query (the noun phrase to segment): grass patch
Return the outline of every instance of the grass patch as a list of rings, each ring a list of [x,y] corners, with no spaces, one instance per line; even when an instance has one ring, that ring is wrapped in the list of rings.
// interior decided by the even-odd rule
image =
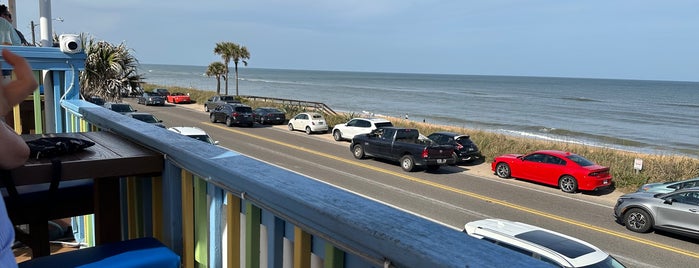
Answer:
[[[390,117],[388,118],[395,126],[414,128],[426,135],[438,131],[448,131],[466,134],[470,134],[472,140],[479,146],[487,162],[492,161],[498,155],[510,153],[526,153],[537,150],[548,149],[567,151],[581,155],[593,161],[598,164],[611,167],[611,172],[617,189],[623,192],[629,192],[634,191],[643,184],[650,182],[673,181],[699,177],[699,159],[676,155],[662,155],[637,153],[592,146],[511,136],[479,130],[425,123]],[[254,108],[259,107],[275,107],[285,112],[287,120],[300,112],[315,111],[312,108],[288,104],[284,105],[275,102],[253,101],[241,98],[242,102]],[[176,92],[189,93],[192,100],[203,104],[207,99],[216,94],[215,92],[179,87],[167,87],[170,92]],[[325,114],[326,120],[330,128],[337,124],[344,123],[355,117],[363,117],[363,114],[355,113],[341,113],[337,115]],[[637,173],[633,168],[633,163],[636,158],[643,159],[643,170]],[[155,88],[162,88],[162,86],[146,84],[143,89],[150,91]]]

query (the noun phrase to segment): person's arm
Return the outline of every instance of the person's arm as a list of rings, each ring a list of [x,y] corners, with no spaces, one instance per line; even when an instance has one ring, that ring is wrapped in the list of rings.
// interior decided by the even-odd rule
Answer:
[[[10,169],[18,167],[24,164],[28,158],[30,151],[25,141],[8,125],[4,122],[4,118],[8,115],[13,107],[21,102],[30,94],[35,90],[38,84],[33,75],[31,68],[25,59],[3,48],[2,56],[5,61],[14,67],[15,73],[17,79],[10,81],[4,81],[0,85],[0,119],[2,117],[0,129],[0,168],[5,169]]]

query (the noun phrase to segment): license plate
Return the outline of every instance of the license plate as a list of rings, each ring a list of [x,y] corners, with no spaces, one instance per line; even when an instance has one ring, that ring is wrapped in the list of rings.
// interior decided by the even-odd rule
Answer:
[[[437,163],[439,164],[443,164],[446,163],[447,160],[445,159],[437,159]]]

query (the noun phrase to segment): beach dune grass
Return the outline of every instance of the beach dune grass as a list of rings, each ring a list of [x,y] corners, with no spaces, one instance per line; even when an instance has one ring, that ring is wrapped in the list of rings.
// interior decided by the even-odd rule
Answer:
[[[670,155],[644,154],[593,146],[512,136],[480,130],[418,122],[400,118],[390,117],[389,119],[395,126],[415,128],[425,135],[439,131],[447,131],[468,134],[471,138],[480,148],[488,163],[493,160],[495,156],[511,153],[528,153],[536,150],[549,149],[566,151],[581,155],[601,165],[610,166],[616,189],[625,192],[632,192],[645,183],[667,181],[676,181],[690,178],[699,177],[699,159],[680,155]],[[250,101],[241,98],[242,102],[254,108],[264,106],[276,107],[285,111],[288,119],[298,113],[306,111],[310,108],[300,106],[288,105],[283,105],[274,102]],[[190,98],[197,103],[202,103],[217,93],[210,91],[205,91],[189,88],[169,87],[170,92],[190,93]],[[324,115],[331,130],[334,125],[346,122],[351,118],[364,116],[363,114],[349,112],[336,115]],[[643,168],[640,172],[634,169],[634,159],[643,159]],[[149,91],[163,86],[144,84],[144,90]]]

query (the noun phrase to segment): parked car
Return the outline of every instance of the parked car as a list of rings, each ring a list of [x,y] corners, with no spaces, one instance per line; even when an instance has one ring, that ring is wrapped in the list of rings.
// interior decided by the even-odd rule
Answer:
[[[507,154],[496,157],[492,163],[491,168],[498,177],[505,178],[512,177],[541,183],[550,185],[557,186],[564,192],[571,193],[581,190],[596,190],[606,188],[612,186],[612,178],[609,171],[609,167],[598,165],[591,161],[579,155],[567,152],[552,150],[540,150],[525,155],[517,154]]]
[[[157,88],[153,90],[153,94],[154,93],[161,96],[165,97],[169,95],[170,95],[170,93],[168,89],[162,88]]]
[[[333,127],[332,132],[333,137],[335,141],[347,140],[351,140],[355,135],[362,134],[367,134],[378,128],[387,127],[392,127],[393,125],[389,120],[378,118],[352,118],[347,122],[343,124],[338,124]]]
[[[629,230],[642,233],[648,232],[652,229],[659,229],[671,232],[694,237],[699,238],[699,187],[694,187],[690,188],[686,188],[667,193],[638,192],[625,194],[618,198],[617,202],[614,207],[614,214],[616,221],[622,224]]]
[[[162,96],[156,93],[150,92],[143,92],[141,96],[138,97],[137,103],[139,104],[143,104],[147,106],[150,105],[156,105],[163,106],[165,102],[165,98]]]
[[[275,125],[284,124],[286,120],[286,114],[282,111],[276,108],[270,107],[259,107],[255,109],[254,108],[253,112],[255,116],[255,121],[263,125],[267,124],[271,124]]]
[[[218,106],[222,104],[241,104],[240,100],[236,99],[236,97],[231,95],[215,95],[208,99],[204,104],[204,111],[209,112],[214,109]]]
[[[436,132],[426,136],[430,139],[436,142],[441,145],[450,145],[454,146],[454,158],[456,164],[463,163],[468,163],[483,159],[483,157],[479,149],[475,143],[471,140],[469,135],[459,134],[451,132]]]
[[[166,98],[167,102],[176,104],[185,103],[191,103],[191,99],[190,96],[184,93],[177,92],[167,95]]]
[[[328,127],[325,119],[322,114],[314,112],[303,112],[305,113],[300,113],[289,120],[288,127],[289,131],[300,130],[304,131],[308,134],[319,132],[324,133],[328,131],[329,127]]]
[[[226,126],[240,125],[244,125],[250,127],[252,127],[254,123],[254,118],[251,107],[246,105],[238,104],[223,104],[218,106],[210,112],[210,120],[212,123],[221,122],[225,122]]]
[[[214,140],[203,130],[197,127],[171,127],[167,129],[169,130],[198,140],[215,145],[219,145],[219,142]]]
[[[699,177],[696,178],[688,179],[689,180],[677,181],[662,182],[643,184],[636,192],[642,192],[663,193],[667,193],[681,189],[695,187],[699,187]]]
[[[138,110],[133,109],[131,105],[127,103],[125,103],[105,102],[104,107],[113,111],[123,114],[132,112],[136,112]]]
[[[152,114],[151,113],[139,112],[129,112],[131,113],[126,113],[125,115],[141,121],[155,125],[159,127],[165,128],[166,126],[162,123],[163,121],[159,119]]]
[[[463,232],[471,236],[524,254],[559,267],[626,267],[607,253],[595,246],[580,239],[550,230],[524,223],[500,219],[482,219],[465,224]]]
[[[96,96],[91,96],[86,99],[87,101],[92,103],[96,105],[103,106],[106,102],[102,97]]]

